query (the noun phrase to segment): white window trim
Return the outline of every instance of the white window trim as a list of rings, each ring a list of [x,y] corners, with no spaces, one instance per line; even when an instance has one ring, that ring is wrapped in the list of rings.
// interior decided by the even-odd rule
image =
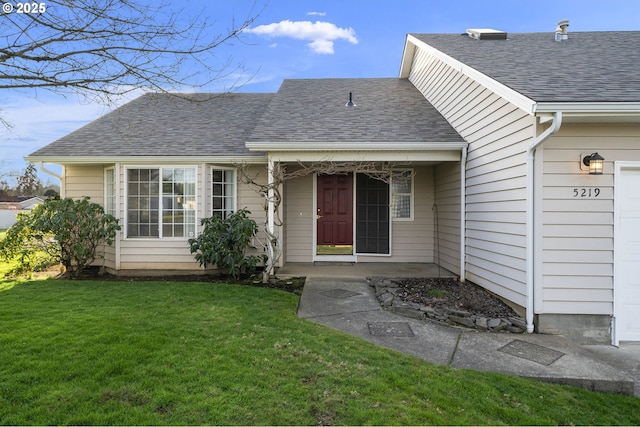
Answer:
[[[401,168],[392,170],[395,172],[404,172],[408,171],[411,172],[411,193],[395,193],[401,195],[410,195],[410,216],[405,218],[399,217],[395,217],[393,214],[393,198],[394,194],[393,189],[393,175],[391,179],[392,181],[390,186],[390,214],[392,222],[394,221],[403,222],[409,222],[414,221],[415,190],[415,172],[413,168]]]
[[[159,237],[129,237],[128,232],[128,215],[129,209],[128,202],[129,198],[128,189],[128,170],[133,169],[158,169],[160,172],[160,176],[162,176],[162,169],[167,168],[190,168],[194,169],[196,173],[195,186],[195,224],[194,237],[198,235],[199,217],[198,213],[199,199],[198,176],[199,170],[198,166],[191,164],[185,165],[165,164],[161,165],[128,165],[123,167],[124,191],[124,205],[123,232],[125,240],[140,241],[186,241],[191,238],[187,236],[183,237],[162,237],[162,223],[160,223]],[[161,190],[162,182],[161,178],[159,183],[160,187],[159,196],[161,198],[162,192]],[[161,199],[160,204],[161,207]]]
[[[237,168],[228,166],[214,165],[210,165],[209,170],[209,176],[207,188],[208,188],[207,193],[208,192],[207,196],[210,202],[209,206],[207,210],[209,216],[213,216],[214,211],[213,204],[213,174],[215,170],[220,170],[229,171],[233,172],[233,180],[234,184],[233,195],[233,202],[232,211],[233,213],[237,212],[238,208],[238,189],[239,185],[238,178],[238,173]]]

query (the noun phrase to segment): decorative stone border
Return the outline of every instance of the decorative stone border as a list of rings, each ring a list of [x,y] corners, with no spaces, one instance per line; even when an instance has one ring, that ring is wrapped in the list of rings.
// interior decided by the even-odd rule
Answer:
[[[391,312],[401,315],[421,320],[431,319],[459,326],[492,332],[524,333],[526,330],[526,322],[524,318],[520,317],[494,318],[489,318],[477,315],[466,311],[453,308],[447,308],[441,309],[410,302],[405,302],[397,296],[399,289],[398,285],[391,279],[383,279],[369,278],[369,285],[374,288],[376,296],[382,308]]]

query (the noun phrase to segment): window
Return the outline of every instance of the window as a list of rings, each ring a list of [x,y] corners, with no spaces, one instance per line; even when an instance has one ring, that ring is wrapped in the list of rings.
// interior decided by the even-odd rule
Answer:
[[[226,218],[235,211],[235,170],[227,169],[213,169],[212,178],[212,216],[218,216],[222,218]]]
[[[392,216],[394,220],[413,220],[413,170],[403,170],[401,171],[394,171],[391,184],[392,194],[391,206]]]
[[[115,175],[114,168],[105,169],[105,184],[104,205],[105,213],[115,216],[115,199],[116,201],[115,192]]]
[[[141,237],[157,238],[168,237],[194,237],[196,226],[196,170],[192,167],[168,167],[164,168],[127,169],[127,236],[132,238]]]

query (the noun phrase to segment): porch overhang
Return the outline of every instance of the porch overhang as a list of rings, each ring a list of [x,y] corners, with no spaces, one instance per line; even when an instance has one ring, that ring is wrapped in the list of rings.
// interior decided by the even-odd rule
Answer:
[[[384,142],[353,143],[337,142],[301,142],[297,143],[285,142],[250,142],[246,144],[249,150],[267,152],[270,160],[281,162],[311,162],[326,161],[335,162],[348,161],[399,162],[403,163],[426,162],[433,163],[453,161],[460,161],[462,150],[468,146],[467,142],[428,143],[424,142],[406,143]]]

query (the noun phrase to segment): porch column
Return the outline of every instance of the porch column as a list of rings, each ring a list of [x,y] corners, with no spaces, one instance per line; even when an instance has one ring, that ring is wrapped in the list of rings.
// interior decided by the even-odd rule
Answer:
[[[273,184],[275,180],[274,177],[274,166],[275,164],[273,159],[269,157],[268,160],[268,185],[267,204],[268,202],[267,211],[267,230],[271,235],[275,235],[275,227],[274,194]],[[267,273],[270,275],[274,273],[273,270],[275,266],[275,262]]]

